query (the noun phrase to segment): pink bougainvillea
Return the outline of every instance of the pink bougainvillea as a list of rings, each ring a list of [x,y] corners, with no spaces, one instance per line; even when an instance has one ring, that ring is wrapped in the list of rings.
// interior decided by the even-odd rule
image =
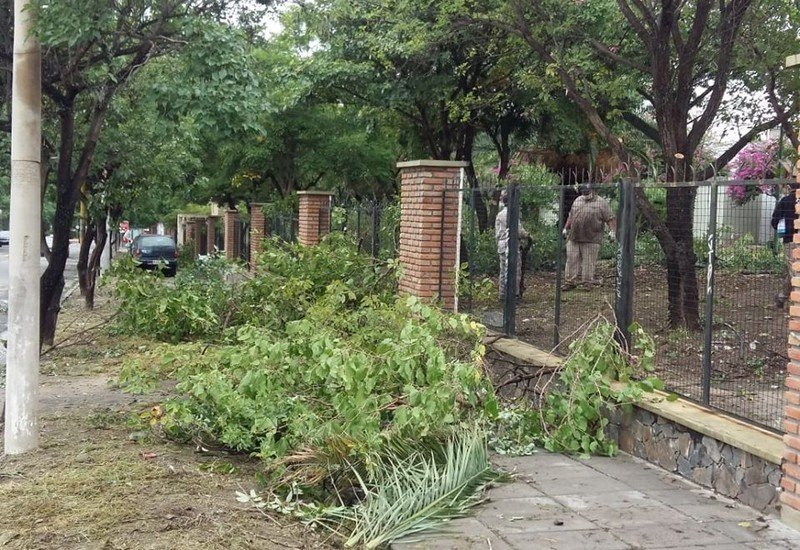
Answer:
[[[773,171],[775,164],[775,156],[777,152],[777,143],[773,140],[764,141],[751,143],[739,152],[732,162],[732,175],[734,179],[750,180],[757,179],[765,179],[774,177]]]
[[[755,142],[750,144],[740,151],[731,163],[731,177],[735,180],[763,180],[757,184],[734,184],[727,187],[726,192],[733,202],[740,205],[744,204],[759,194],[774,194],[773,186],[762,181],[774,177],[775,159],[778,147],[774,140],[767,141]]]

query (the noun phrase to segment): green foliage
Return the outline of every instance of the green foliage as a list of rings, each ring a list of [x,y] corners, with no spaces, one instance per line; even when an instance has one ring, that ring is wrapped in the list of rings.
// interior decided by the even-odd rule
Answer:
[[[555,224],[548,224],[546,225],[541,223],[534,226],[529,232],[533,241],[533,245],[528,256],[527,269],[539,271],[555,271],[557,259],[558,239],[558,232]],[[561,262],[565,261],[565,254]]]
[[[470,277],[468,268],[468,264],[462,264],[458,274],[459,280],[458,287],[459,297],[463,299],[467,298],[480,303],[492,302],[496,300],[497,292],[497,288],[495,282],[491,279],[485,276],[481,277],[477,276]]]
[[[614,339],[614,326],[606,321],[597,319],[588,326],[583,338],[571,343],[569,356],[554,378],[554,388],[543,395],[541,407],[536,409],[525,403],[519,403],[501,412],[490,444],[500,453],[529,453],[539,444],[551,451],[590,454],[612,455],[616,453],[616,443],[607,439],[605,429],[608,423],[607,409],[619,406],[627,406],[637,401],[643,392],[662,388],[662,382],[646,375],[651,372],[655,350],[653,341],[637,324],[631,327],[635,355],[625,354]]]
[[[116,325],[117,331],[145,336],[161,341],[174,343],[202,337],[217,338],[223,329],[223,314],[227,309],[232,290],[223,280],[222,274],[230,268],[221,260],[198,263],[179,270],[172,285],[165,283],[159,270],[149,271],[138,268],[128,256],[116,261],[112,274],[114,281],[114,292],[119,302],[119,313]]]
[[[746,233],[728,245],[719,247],[717,254],[718,268],[729,271],[743,273],[783,273],[786,268],[784,256],[781,250],[776,251],[771,247],[756,243],[752,234]]]
[[[635,249],[635,256],[634,261],[636,266],[655,265],[663,265],[665,261],[665,257],[663,251],[654,234],[651,232],[640,231],[636,236]],[[695,251],[698,258],[702,258],[696,246]]]
[[[520,213],[523,224],[526,228],[530,225],[535,225],[541,223],[540,214],[549,209],[557,208],[559,193],[559,176],[551,172],[544,166],[540,164],[522,164],[515,167],[511,176],[519,185],[520,195]]]
[[[178,247],[178,264],[183,270],[192,268],[197,260],[194,244],[190,242],[190,243],[183,244]]]
[[[390,453],[367,480],[357,476],[365,496],[355,507],[333,509],[320,519],[334,521],[336,531],[347,533],[345,547],[379,548],[393,541],[424,530],[432,529],[453,518],[465,515],[471,507],[481,502],[483,488],[500,477],[492,470],[487,451],[485,434],[477,429],[456,431],[445,443],[438,443],[432,448],[416,449],[413,443],[408,448]]]
[[[377,451],[392,434],[414,439],[423,437],[477,414],[491,393],[488,383],[471,359],[480,349],[480,327],[464,316],[448,316],[413,299],[401,299],[389,305],[371,298],[349,310],[342,307],[352,294],[342,283],[333,283],[302,319],[287,323],[284,332],[248,326],[240,327],[231,345],[210,350],[201,358],[190,358],[187,364],[177,370],[178,390],[188,396],[169,405],[171,420],[198,434],[208,436],[233,449],[254,452],[266,460],[308,447],[319,447],[332,438],[352,440],[353,452]],[[462,338],[471,343],[468,350],[463,349]]]
[[[471,236],[472,242],[467,242],[468,252],[471,256],[472,276],[478,276],[482,275],[497,276],[499,269],[499,261],[497,249],[497,243],[494,235],[494,231],[476,232]]]

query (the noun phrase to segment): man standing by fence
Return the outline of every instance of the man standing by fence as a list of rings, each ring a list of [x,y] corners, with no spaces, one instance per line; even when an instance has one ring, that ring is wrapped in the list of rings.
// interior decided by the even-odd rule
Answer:
[[[503,189],[500,195],[500,210],[495,219],[495,233],[500,266],[499,273],[499,296],[500,302],[504,300],[506,295],[508,272],[509,231],[508,226],[508,195],[507,190]],[[520,296],[520,284],[522,272],[522,262],[518,260],[516,268],[515,296]],[[518,233],[520,242],[527,240],[529,236],[522,226],[521,222],[518,223]]]
[[[580,186],[581,195],[575,199],[566,222],[564,231],[568,234],[567,246],[566,279],[562,290],[568,291],[576,288],[580,283],[586,291],[597,284],[594,279],[597,258],[602,241],[604,228],[607,224],[609,234],[613,240],[616,222],[610,206],[607,200],[597,195],[590,184],[585,183]]]
[[[772,215],[771,224],[776,231],[777,235],[782,238],[784,251],[784,256],[786,260],[787,268],[784,284],[775,298],[775,304],[778,309],[783,309],[791,291],[791,283],[792,271],[791,266],[792,260],[793,238],[795,231],[795,226],[794,222],[797,217],[795,212],[796,204],[796,190],[800,187],[800,183],[790,183],[790,192],[777,203]]]

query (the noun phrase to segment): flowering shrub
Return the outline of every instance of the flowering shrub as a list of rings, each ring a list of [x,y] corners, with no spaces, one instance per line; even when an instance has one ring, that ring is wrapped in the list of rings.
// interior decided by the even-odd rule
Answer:
[[[778,147],[774,140],[751,143],[739,152],[732,162],[731,177],[736,180],[763,180],[775,177],[773,169],[775,165],[775,158]],[[735,184],[727,187],[726,192],[735,204],[742,205],[751,200],[759,194],[774,194],[773,185],[762,182],[750,184]]]

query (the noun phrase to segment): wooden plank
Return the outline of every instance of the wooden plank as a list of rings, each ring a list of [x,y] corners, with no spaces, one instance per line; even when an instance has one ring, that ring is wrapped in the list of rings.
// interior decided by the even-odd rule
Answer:
[[[545,352],[518,340],[505,338],[501,338],[490,344],[492,348],[498,351],[512,356],[525,363],[529,363],[533,366],[542,367],[557,368],[563,364],[563,359],[547,352]]]

